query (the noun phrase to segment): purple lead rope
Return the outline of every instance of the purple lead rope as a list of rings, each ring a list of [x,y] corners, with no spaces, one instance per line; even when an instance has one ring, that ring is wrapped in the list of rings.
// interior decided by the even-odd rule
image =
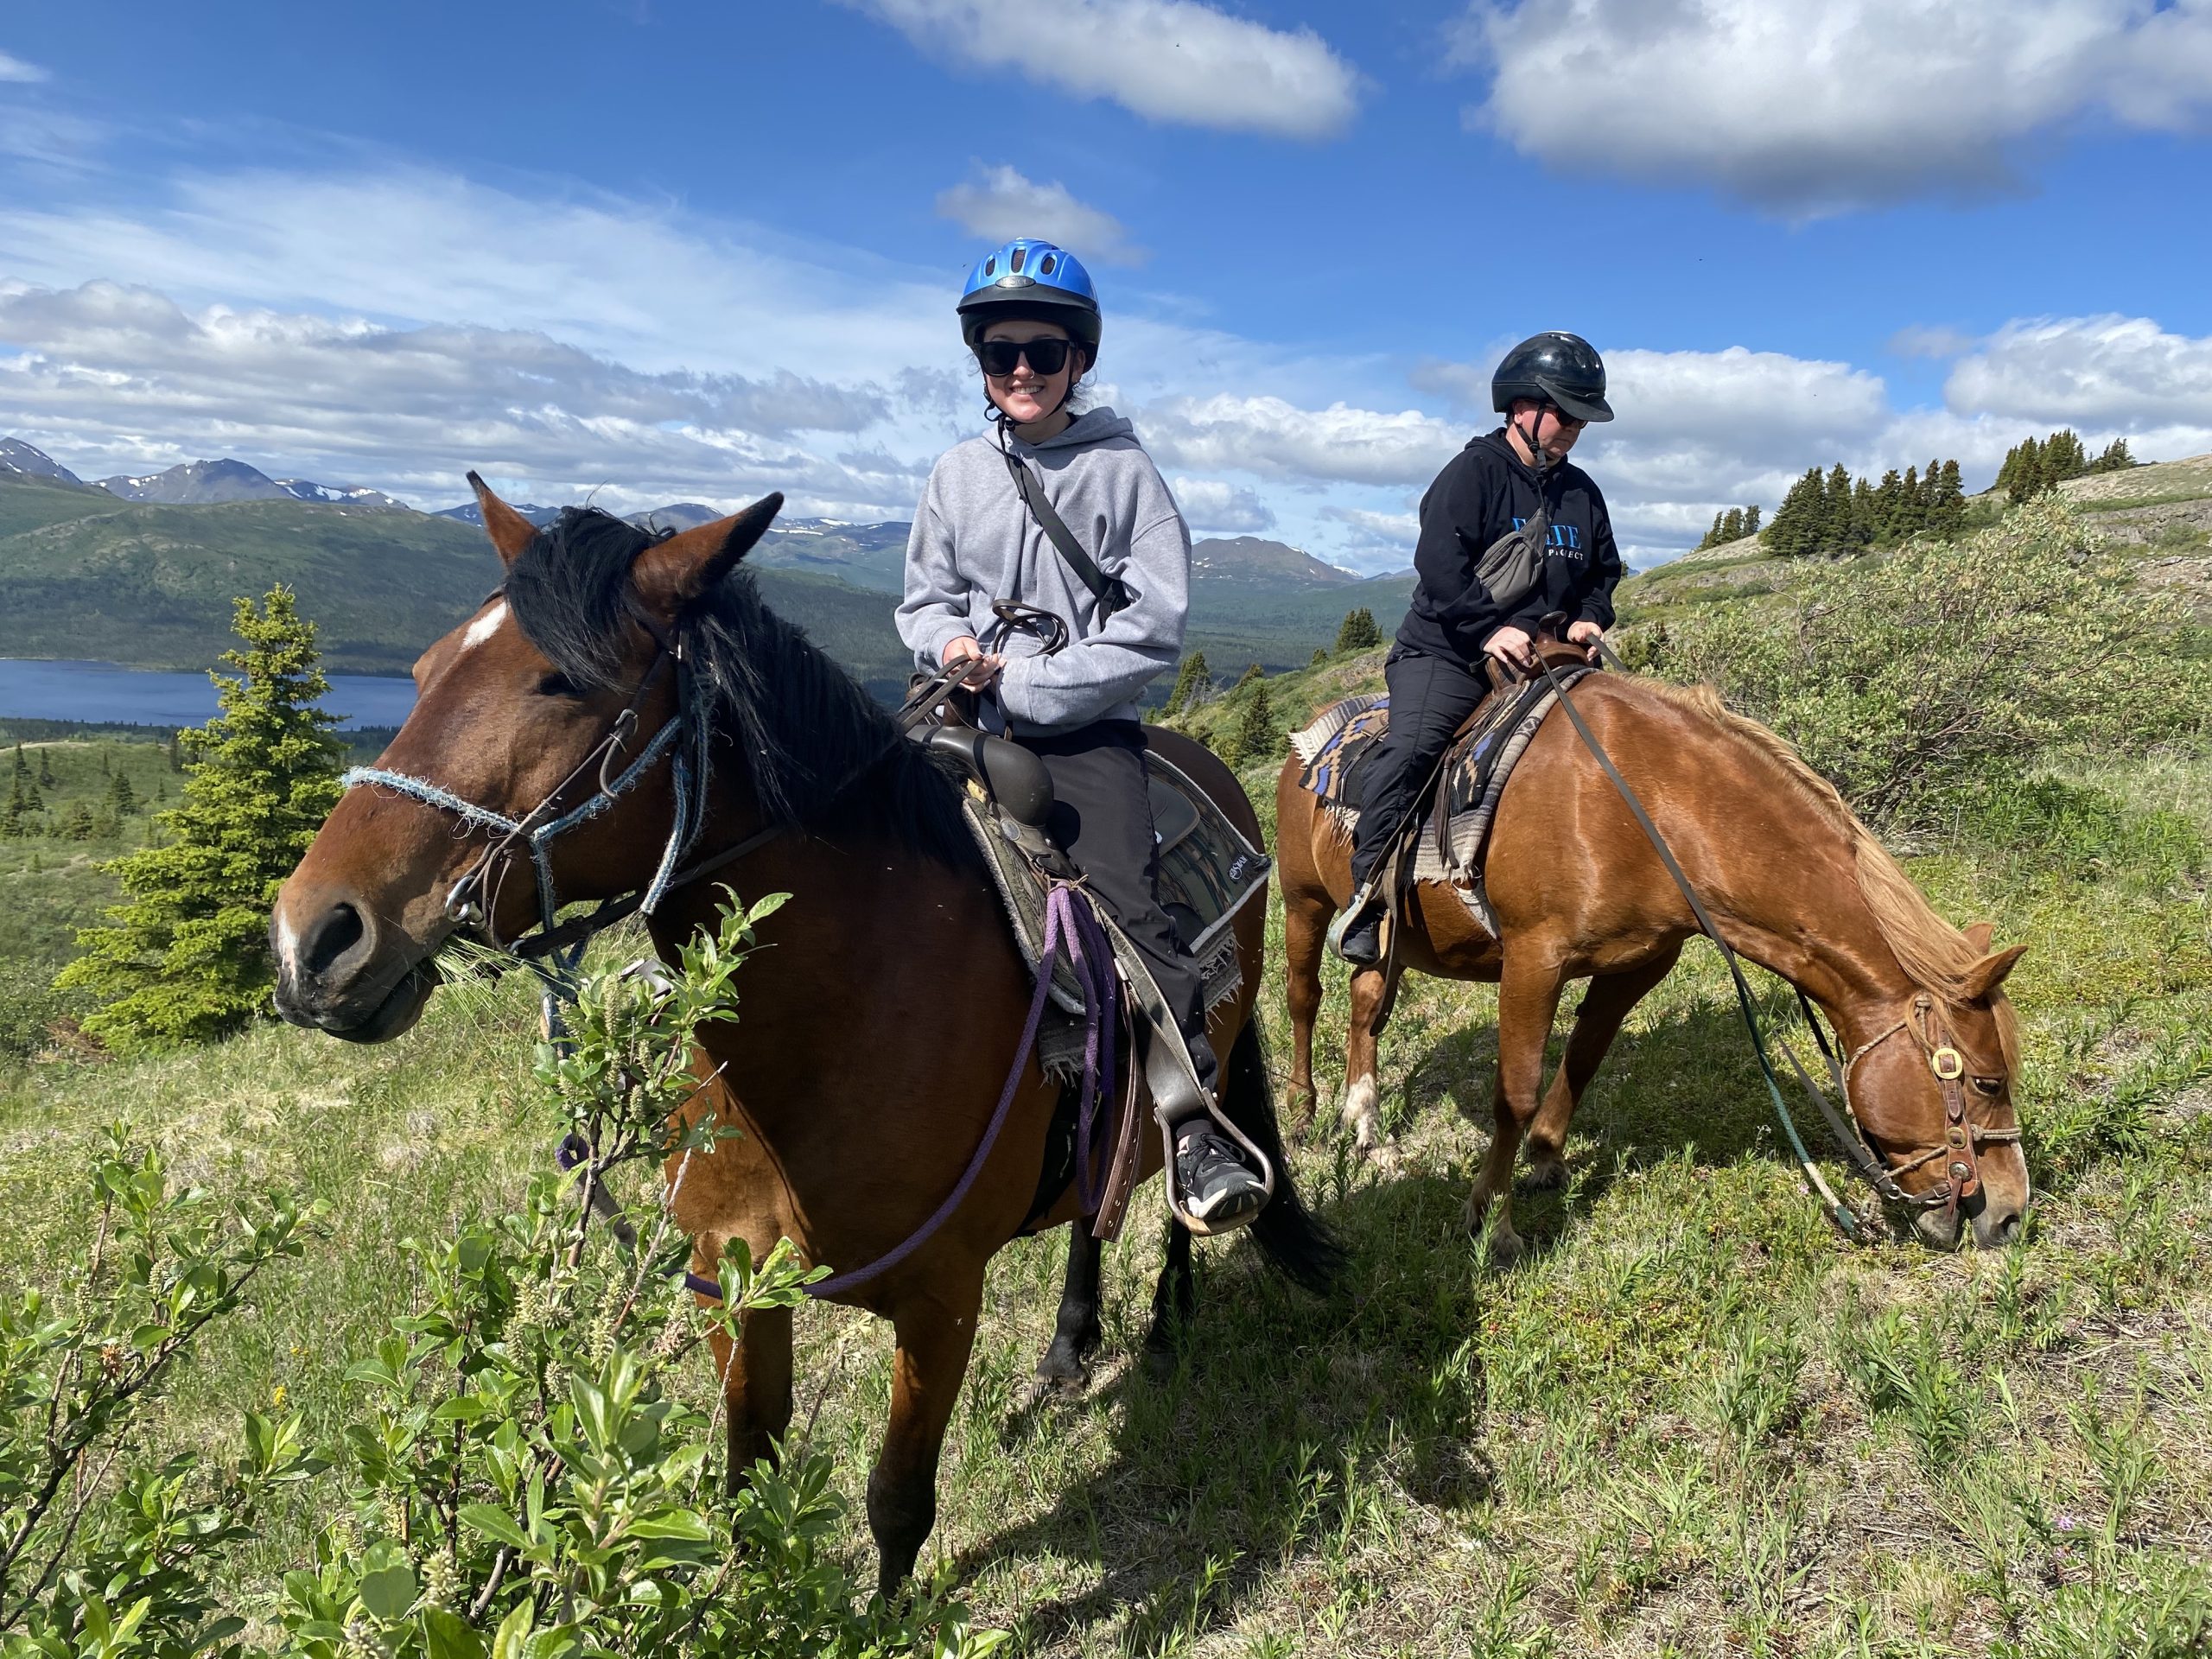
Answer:
[[[1075,1149],[1079,1196],[1087,1215],[1096,1212],[1096,1141],[1105,1127],[1096,1109],[1099,1102],[1111,1096],[1115,1082],[1115,1039],[1119,1020],[1119,989],[1109,943],[1097,918],[1069,885],[1055,884],[1047,897],[1046,935],[1022,1036],[997,1105],[977,1147],[953,1190],[916,1231],[883,1256],[865,1267],[806,1285],[806,1293],[817,1299],[835,1296],[874,1280],[906,1259],[931,1238],[964,1201],[985,1165],[1007,1119],[1035,1048],[1058,957],[1065,950],[1084,991],[1085,1029],[1084,1088]],[[580,1135],[571,1134],[556,1147],[556,1163],[565,1173],[590,1157],[592,1149]],[[616,1214],[611,1200],[594,1182],[592,1202],[626,1245],[634,1245],[634,1236]],[[720,1282],[687,1270],[685,1286],[697,1295],[721,1300]]]

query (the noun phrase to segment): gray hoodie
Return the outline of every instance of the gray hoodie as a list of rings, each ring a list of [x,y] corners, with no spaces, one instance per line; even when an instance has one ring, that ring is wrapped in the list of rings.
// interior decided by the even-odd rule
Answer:
[[[926,670],[938,666],[944,645],[964,634],[984,638],[995,600],[1011,601],[1057,612],[1070,626],[1067,647],[1046,658],[1031,637],[1016,634],[1002,647],[1009,659],[996,685],[997,701],[1014,732],[1032,735],[1065,730],[1105,718],[1138,719],[1138,698],[1147,681],[1176,664],[1184,640],[1191,555],[1189,533],[1166,485],[1124,420],[1107,407],[1084,412],[1061,434],[1033,447],[1007,434],[1009,448],[1041,482],[1046,498],[1101,569],[1127,585],[1134,602],[1101,624],[1096,601],[1037,524],[1009,475],[995,433],[965,440],[941,456],[931,472],[912,525],[897,624],[902,639]]]

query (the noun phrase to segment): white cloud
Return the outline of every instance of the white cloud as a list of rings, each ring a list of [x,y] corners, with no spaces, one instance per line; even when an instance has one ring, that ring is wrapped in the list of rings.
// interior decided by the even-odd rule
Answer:
[[[1328,137],[1342,130],[1355,114],[1359,74],[1312,29],[1278,31],[1189,0],[842,0],[896,28],[924,52],[988,69],[1009,68],[1081,97],[1109,99],[1146,119],[1306,139]]]
[[[0,83],[38,83],[49,79],[49,71],[0,50]]]
[[[1492,72],[1489,97],[1470,117],[1520,149],[1563,168],[1662,181],[1705,181],[1767,208],[1801,217],[1934,193],[1978,194],[2018,186],[2012,158],[2024,141],[2092,116],[2139,128],[2187,130],[2212,111],[2212,6],[2201,0],[1473,0],[1457,30],[1457,56]]]
[[[1079,201],[1059,182],[1039,185],[1009,165],[982,168],[977,177],[940,193],[936,200],[937,212],[983,240],[996,244],[1025,235],[1040,237],[1070,249],[1085,261],[1139,265],[1150,257],[1147,250],[1129,244],[1123,226],[1112,215]]]
[[[2152,424],[2212,429],[2212,337],[2189,337],[2167,332],[2149,319],[2108,315],[2085,318],[2047,318],[2017,321],[2001,328],[1955,365],[1945,385],[1945,401],[1954,411],[1983,412],[2033,423],[2138,430]]]
[[[1408,559],[1419,537],[1420,522],[1418,513],[1382,512],[1332,505],[1324,510],[1324,516],[1348,526],[1352,533],[1349,544],[1350,550],[1363,552],[1389,552]]]
[[[1230,471],[1302,483],[1334,482],[1371,485],[1425,483],[1465,439],[1456,429],[1417,410],[1385,413],[1336,403],[1323,410],[1308,410],[1273,396],[1171,397],[1146,405],[1138,420],[1146,443],[1166,463],[1211,472]]]
[[[896,397],[877,387],[809,381],[786,372],[766,377],[639,372],[537,334],[442,324],[402,330],[302,314],[216,307],[192,314],[156,290],[101,282],[60,291],[1,282],[0,421],[84,474],[229,454],[334,483],[362,482],[433,505],[460,495],[459,474],[470,466],[576,497],[612,481],[612,502],[650,505],[678,496],[728,501],[783,487],[818,512],[905,512],[917,495],[926,463],[895,461],[878,447],[825,454],[804,433],[860,434],[891,418]]]
[[[1172,493],[1194,536],[1255,534],[1274,528],[1276,517],[1254,490],[1217,480],[1197,478],[1178,478],[1170,481]]]

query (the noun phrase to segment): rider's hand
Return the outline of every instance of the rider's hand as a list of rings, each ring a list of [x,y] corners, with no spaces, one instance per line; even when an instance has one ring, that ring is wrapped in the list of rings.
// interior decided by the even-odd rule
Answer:
[[[1567,631],[1568,642],[1586,646],[1588,659],[1594,663],[1599,660],[1598,647],[1603,639],[1603,628],[1598,624],[1589,620],[1581,620],[1573,623]]]
[[[1538,664],[1531,637],[1524,629],[1507,624],[1497,629],[1484,645],[1484,652],[1507,667],[1532,672]]]
[[[970,689],[981,689],[988,685],[997,676],[1004,663],[1002,655],[982,653],[977,640],[973,636],[963,636],[948,642],[941,654],[941,664],[949,667],[960,659],[969,659],[975,664],[959,683]]]

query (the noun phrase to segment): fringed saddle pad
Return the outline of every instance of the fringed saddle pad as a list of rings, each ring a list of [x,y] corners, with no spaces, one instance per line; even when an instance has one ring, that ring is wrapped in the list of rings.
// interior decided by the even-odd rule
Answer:
[[[1272,864],[1267,855],[1250,843],[1211,798],[1173,765],[1155,753],[1146,757],[1156,822],[1166,836],[1160,849],[1155,892],[1201,968],[1208,1009],[1236,994],[1242,983],[1241,965],[1230,923],[1244,904],[1263,887]],[[1033,975],[1043,953],[1047,879],[1007,834],[979,789],[971,786],[963,792],[966,820],[989,869],[1017,943]],[[1071,973],[1060,963],[1054,975],[1051,1000],[1066,1019],[1047,1020],[1039,1037],[1039,1058],[1055,1077],[1082,1069],[1084,998]],[[1123,952],[1123,976],[1149,970]]]
[[[1538,680],[1489,697],[1447,753],[1435,792],[1412,832],[1419,836],[1412,863],[1412,880],[1450,885],[1480,924],[1495,937],[1499,930],[1484,886],[1482,856],[1500,798],[1521,756],[1558,699],[1548,682]],[[1304,765],[1300,779],[1348,833],[1358,824],[1357,793],[1346,791],[1358,767],[1371,753],[1388,727],[1388,695],[1366,694],[1334,704],[1290,740]],[[1593,671],[1582,665],[1559,669],[1559,679],[1569,687]]]

